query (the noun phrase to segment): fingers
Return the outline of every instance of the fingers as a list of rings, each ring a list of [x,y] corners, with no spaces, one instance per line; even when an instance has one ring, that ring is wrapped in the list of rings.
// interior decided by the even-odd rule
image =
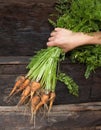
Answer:
[[[55,36],[58,32],[59,30],[60,32],[61,28],[56,28],[51,32],[50,36]]]
[[[58,31],[62,29],[60,28],[55,28],[54,31],[52,31],[49,38],[48,39],[47,46],[55,46],[57,43],[58,35]]]
[[[48,41],[54,41],[57,35],[55,31],[54,31],[50,34],[50,38],[49,36]]]
[[[55,28],[54,31],[60,31],[64,28]]]
[[[48,42],[47,41],[47,46],[54,46],[54,42],[50,42],[52,41]]]
[[[47,41],[47,45],[48,47],[57,46],[57,44],[54,42],[50,42],[52,41],[48,42]],[[58,44],[58,47],[59,47],[64,51],[62,52],[67,52],[66,48]]]
[[[56,35],[59,31],[63,30],[63,28],[56,28],[51,32],[50,36],[52,36]]]
[[[58,33],[65,33],[69,34],[73,32],[72,31],[68,29],[62,28],[55,28],[54,31]]]
[[[51,33],[49,38],[48,39],[47,46],[54,46],[54,42],[55,38],[54,37],[54,33]]]
[[[57,45],[58,40],[60,32],[62,32],[60,31],[64,29],[60,28],[55,28],[54,31],[52,31],[49,38],[48,39],[47,46],[53,46]]]
[[[50,35],[51,36],[55,36],[56,34],[57,33],[53,31]]]
[[[56,39],[54,37],[50,37],[49,36],[48,41],[54,41]]]

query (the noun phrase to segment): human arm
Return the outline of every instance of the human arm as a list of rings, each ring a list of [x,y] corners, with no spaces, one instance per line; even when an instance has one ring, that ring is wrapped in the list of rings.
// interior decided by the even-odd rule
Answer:
[[[47,43],[47,46],[56,46],[60,47],[66,52],[67,52],[75,48],[83,45],[92,44],[101,44],[101,32],[97,32],[90,34],[92,35],[82,33],[80,32],[73,32],[70,30],[62,28],[55,28],[55,30],[51,33]]]

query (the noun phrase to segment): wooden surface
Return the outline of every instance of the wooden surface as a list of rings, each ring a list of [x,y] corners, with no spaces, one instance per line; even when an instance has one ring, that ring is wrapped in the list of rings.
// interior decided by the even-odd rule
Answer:
[[[60,105],[53,106],[52,110],[49,115],[43,116],[43,112],[38,115],[37,116],[35,122],[36,120],[36,124],[34,127],[34,123],[30,123],[30,117],[31,117],[30,113],[24,106],[22,107],[12,106],[14,107],[8,106],[10,107],[0,107],[0,130],[32,130],[36,129],[43,130],[73,130],[78,128],[78,130],[101,130],[101,102],[96,102],[92,103],[84,103],[80,104]]]
[[[50,14],[51,14],[55,11],[54,9],[54,5],[56,1],[57,0],[0,0],[0,56],[30,56],[34,54],[35,52],[36,51],[46,47],[46,43],[50,33],[53,29],[50,25],[48,21],[48,18],[50,18]]]
[[[101,102],[91,102],[87,103],[81,103],[75,104],[61,105],[55,105],[53,106],[51,111],[50,114],[52,116],[56,116],[54,115],[59,116],[61,115],[59,114],[65,114],[67,111],[67,113],[70,112],[76,112],[91,111],[101,111]],[[6,112],[18,112],[23,113],[24,109],[27,108],[25,104],[25,107],[24,105],[22,106],[0,106],[0,111],[1,113]],[[26,112],[28,112],[28,113],[25,114],[29,114],[29,112],[28,111],[27,109]]]
[[[19,65],[28,64],[28,62],[29,62],[31,57],[27,56],[23,57],[25,56],[15,56],[17,57],[11,56],[5,56],[7,57],[3,56],[0,56],[0,65]]]

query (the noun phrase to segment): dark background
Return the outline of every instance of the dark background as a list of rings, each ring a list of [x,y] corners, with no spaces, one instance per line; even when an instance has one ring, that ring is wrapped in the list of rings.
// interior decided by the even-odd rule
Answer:
[[[52,30],[52,26],[49,25],[48,19],[51,13],[53,13],[54,9],[53,7],[55,2],[56,1],[48,0],[49,1],[45,0],[0,0],[0,56],[23,56],[28,56],[33,55],[35,51],[39,50],[42,48],[46,47],[46,43],[49,36],[50,31]]]

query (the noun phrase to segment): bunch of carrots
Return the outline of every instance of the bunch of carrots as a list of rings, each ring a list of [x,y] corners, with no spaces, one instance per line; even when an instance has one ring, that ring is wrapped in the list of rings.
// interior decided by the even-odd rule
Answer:
[[[59,69],[59,65],[60,61],[64,59],[64,53],[61,48],[55,47],[48,47],[48,48],[40,50],[34,57],[33,56],[30,62],[26,68],[29,69],[28,73],[24,76],[22,75],[17,78],[13,88],[10,93],[9,95],[9,99],[10,98],[19,92],[22,92],[20,100],[17,105],[23,105],[27,103],[30,104],[31,111],[32,117],[33,119],[33,115],[37,115],[35,114],[45,105],[49,113],[51,109],[56,96],[56,92],[55,94],[57,80],[59,80],[67,85],[68,88],[70,93],[71,93],[74,95],[78,95],[78,85],[68,76],[64,75],[64,73],[61,73]]]

